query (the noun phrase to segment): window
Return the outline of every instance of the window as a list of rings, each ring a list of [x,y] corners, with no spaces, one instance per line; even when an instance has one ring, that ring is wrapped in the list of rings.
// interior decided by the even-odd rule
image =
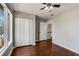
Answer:
[[[4,44],[4,7],[3,9],[2,5],[0,5],[0,49]]]
[[[0,4],[0,52],[4,50],[6,46],[7,47],[9,44],[10,43],[12,42],[12,14],[11,13],[5,4]]]
[[[7,36],[8,41],[7,39],[8,43],[10,40],[10,13],[8,13],[8,17],[7,24],[7,30],[8,38]]]

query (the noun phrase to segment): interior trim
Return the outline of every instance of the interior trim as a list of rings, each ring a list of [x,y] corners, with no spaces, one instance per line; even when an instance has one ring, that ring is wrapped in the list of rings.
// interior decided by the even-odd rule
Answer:
[[[14,47],[13,47],[8,55],[9,57],[11,55],[13,50],[14,50]]]
[[[69,48],[63,46],[59,44],[53,42],[53,44],[60,47],[65,49],[74,53],[79,54],[79,52],[73,50]]]

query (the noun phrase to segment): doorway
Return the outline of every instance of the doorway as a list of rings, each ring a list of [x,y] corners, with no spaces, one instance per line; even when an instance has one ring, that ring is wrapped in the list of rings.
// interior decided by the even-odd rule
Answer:
[[[40,41],[42,40],[46,40],[47,38],[47,29],[46,22],[40,22],[40,31],[39,35],[40,33],[39,37]]]
[[[48,24],[45,22],[40,22],[40,28],[39,39],[40,41],[43,40],[51,39],[52,41],[52,24]]]
[[[52,39],[52,24],[47,24],[47,39]]]

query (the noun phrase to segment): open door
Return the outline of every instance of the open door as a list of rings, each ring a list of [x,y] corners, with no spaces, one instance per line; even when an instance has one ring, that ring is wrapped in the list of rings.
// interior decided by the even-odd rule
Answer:
[[[47,24],[47,39],[52,39],[52,24]]]

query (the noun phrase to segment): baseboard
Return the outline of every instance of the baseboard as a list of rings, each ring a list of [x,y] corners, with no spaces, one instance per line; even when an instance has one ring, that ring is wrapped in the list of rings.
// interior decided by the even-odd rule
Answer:
[[[49,39],[46,39],[42,40],[36,40],[36,42],[39,42],[48,40]]]
[[[29,46],[36,45],[36,43],[30,43],[29,45],[17,46],[13,47],[16,48],[26,47]]]
[[[79,52],[73,50],[69,48],[63,46],[59,44],[53,42],[53,44],[54,44],[65,49],[77,54],[79,54]]]
[[[8,55],[9,56],[11,56],[12,50],[13,52],[14,47],[13,47]]]
[[[39,41],[41,40],[37,40],[35,41]]]
[[[36,42],[42,41],[46,41],[44,40],[36,40]]]
[[[32,43],[32,45],[36,45],[36,43]]]

